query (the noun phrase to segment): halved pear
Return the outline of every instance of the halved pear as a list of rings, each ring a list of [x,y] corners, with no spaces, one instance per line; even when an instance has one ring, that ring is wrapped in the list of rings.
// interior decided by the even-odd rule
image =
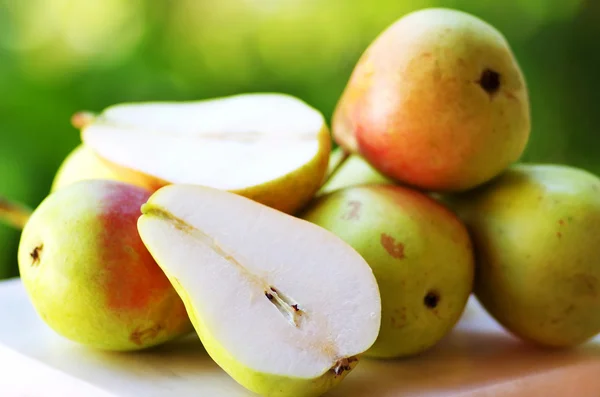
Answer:
[[[148,179],[148,184],[158,188],[172,183],[201,185],[234,192],[285,212],[293,213],[307,203],[322,184],[327,170],[331,144],[329,131],[322,113],[297,98],[279,93],[253,93],[193,102],[156,102],[121,104],[110,107],[82,128],[82,141],[107,161],[121,174],[137,179],[141,176]]]
[[[144,243],[181,296],[194,326],[209,355],[234,379],[249,390],[264,396],[319,396],[339,383],[357,364],[358,356],[373,344],[378,335],[381,319],[381,304],[378,286],[370,267],[360,255],[344,241],[325,229],[230,192],[193,185],[173,185],[159,189],[143,206],[138,229]]]

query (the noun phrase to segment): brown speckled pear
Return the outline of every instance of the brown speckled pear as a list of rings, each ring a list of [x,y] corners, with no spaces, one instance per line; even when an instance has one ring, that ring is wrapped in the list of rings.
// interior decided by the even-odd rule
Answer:
[[[491,183],[466,194],[446,199],[458,212],[470,229],[477,254],[477,267],[475,287],[476,295],[488,312],[510,331],[524,339],[543,346],[568,347],[585,342],[600,332],[600,178],[584,170],[560,165],[522,164],[513,167]]]
[[[300,216],[336,234],[358,251],[372,268],[380,289],[382,304],[382,322],[379,336],[373,345],[365,354],[372,357],[389,358],[414,355],[429,349],[451,330],[461,316],[472,289],[474,262],[471,244],[466,228],[452,212],[424,194],[404,187],[389,185],[349,187],[337,190],[315,200]]]
[[[40,317],[57,333],[75,342],[98,349],[120,351],[138,350],[166,342],[191,331],[192,327],[181,299],[143,244],[137,231],[137,221],[141,213],[140,207],[150,196],[150,191],[125,183],[106,180],[91,180],[77,182],[59,189],[46,198],[33,213],[25,225],[19,246],[18,259],[21,279],[33,305]]]

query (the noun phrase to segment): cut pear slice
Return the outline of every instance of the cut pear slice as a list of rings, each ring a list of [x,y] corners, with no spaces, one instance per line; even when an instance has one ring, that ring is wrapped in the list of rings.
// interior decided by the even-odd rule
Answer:
[[[122,104],[109,107],[101,114],[85,124],[82,130],[82,140],[122,175],[131,175],[132,179],[139,180],[141,174],[156,189],[169,184],[195,184],[234,192],[285,212],[293,213],[306,204],[322,184],[326,173],[331,145],[329,130],[321,113],[295,97],[276,93],[253,93],[193,102],[155,102]]]
[[[338,384],[357,363],[358,356],[369,348],[378,336],[381,318],[381,304],[378,286],[370,267],[355,250],[338,237],[322,228],[238,195],[217,189],[188,185],[171,185],[158,190],[143,206],[138,229],[144,243],[182,298],[198,334],[208,353],[229,375],[246,388],[264,396],[318,396]]]

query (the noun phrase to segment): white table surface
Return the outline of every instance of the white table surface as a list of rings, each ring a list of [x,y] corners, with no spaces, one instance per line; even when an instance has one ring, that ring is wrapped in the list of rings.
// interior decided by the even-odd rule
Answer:
[[[225,374],[206,354],[197,338],[193,336],[149,351],[136,353],[106,353],[85,348],[58,336],[37,317],[18,279],[0,282],[0,396],[73,396],[106,397],[111,396],[150,397],[161,396],[246,397],[253,396]],[[487,396],[600,397],[600,337],[575,349],[556,351],[541,350],[525,344],[501,329],[472,298],[462,319],[449,336],[432,350],[418,357],[407,360],[381,361],[363,359],[339,386],[326,395],[330,397],[465,396]]]

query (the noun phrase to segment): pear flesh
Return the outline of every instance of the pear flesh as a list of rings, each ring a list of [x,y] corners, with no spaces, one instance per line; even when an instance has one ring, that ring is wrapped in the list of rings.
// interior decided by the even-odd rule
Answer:
[[[82,129],[83,142],[120,172],[138,180],[141,173],[157,188],[172,183],[201,185],[235,192],[286,212],[293,212],[309,200],[320,186],[326,173],[331,145],[328,128],[321,113],[300,100],[284,94],[256,93],[186,103],[162,102],[123,104],[112,106]]]
[[[357,357],[374,343],[380,327],[381,305],[377,283],[369,266],[357,252],[339,238],[322,228],[232,193],[205,187],[186,185],[171,185],[157,191],[143,207],[138,227],[142,239],[180,295],[205,348],[218,365],[243,386],[263,396],[318,396],[338,384],[357,363]]]

